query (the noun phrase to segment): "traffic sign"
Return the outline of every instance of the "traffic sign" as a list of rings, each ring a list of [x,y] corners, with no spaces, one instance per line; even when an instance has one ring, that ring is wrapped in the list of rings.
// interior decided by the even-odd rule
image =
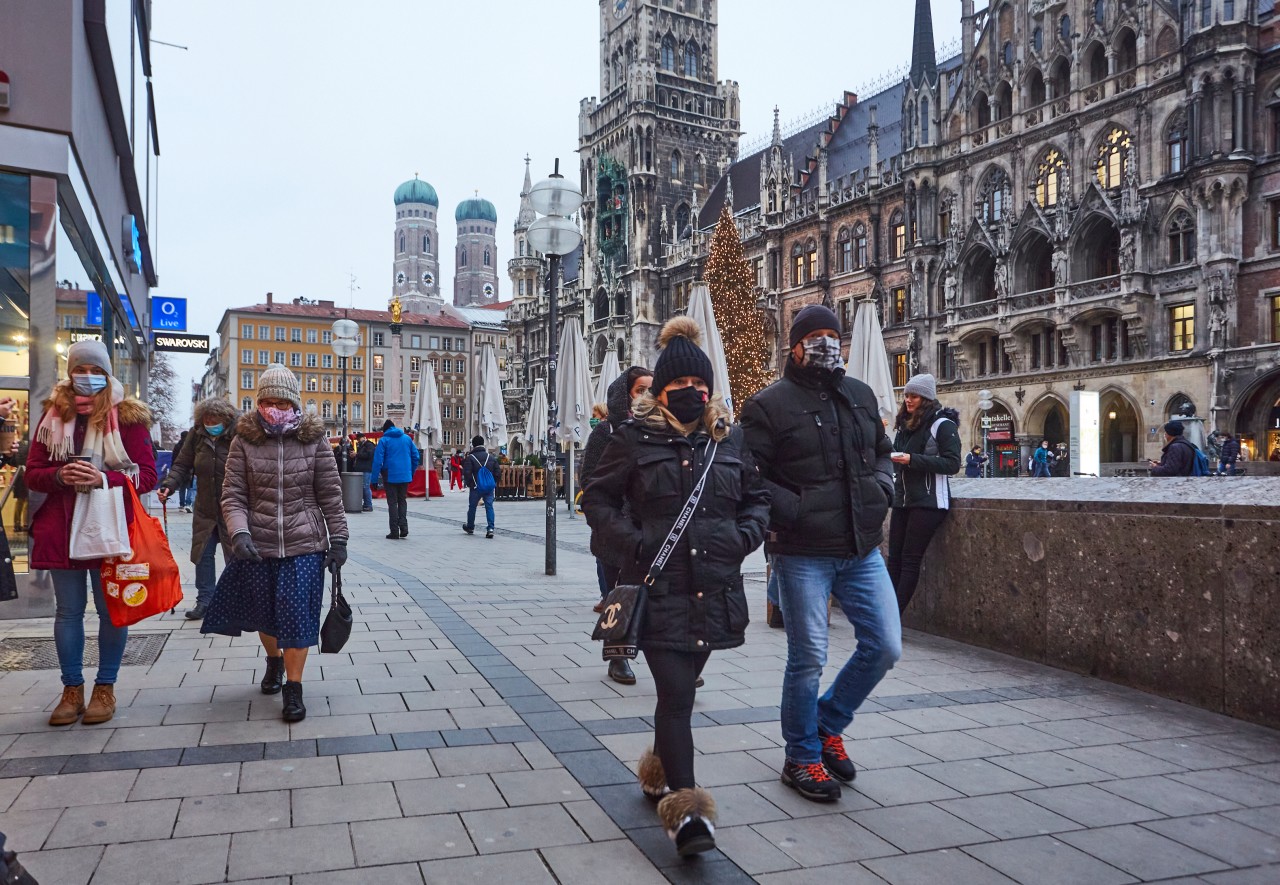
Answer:
[[[187,302],[185,298],[159,297],[151,297],[152,330],[185,331],[187,327]]]

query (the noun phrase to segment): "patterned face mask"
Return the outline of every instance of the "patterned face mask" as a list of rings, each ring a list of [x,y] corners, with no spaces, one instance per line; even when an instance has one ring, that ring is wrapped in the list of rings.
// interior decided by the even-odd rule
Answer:
[[[841,366],[841,346],[838,339],[823,336],[806,340],[802,342],[804,350],[804,365],[815,368],[834,370]]]

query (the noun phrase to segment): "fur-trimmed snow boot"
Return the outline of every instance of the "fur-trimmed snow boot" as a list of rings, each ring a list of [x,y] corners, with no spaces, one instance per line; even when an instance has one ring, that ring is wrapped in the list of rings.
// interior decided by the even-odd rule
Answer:
[[[643,792],[648,799],[656,802],[660,800],[669,792],[661,759],[649,748],[643,754],[639,762],[638,775],[639,782]]]
[[[658,804],[658,815],[667,834],[673,841],[679,856],[686,857],[712,850],[716,847],[714,837],[714,824],[716,817],[716,804],[710,793],[700,788],[687,788],[668,793]]]

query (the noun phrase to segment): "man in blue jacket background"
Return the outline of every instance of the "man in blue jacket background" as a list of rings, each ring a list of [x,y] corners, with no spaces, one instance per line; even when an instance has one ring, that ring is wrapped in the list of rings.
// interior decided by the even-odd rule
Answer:
[[[407,491],[419,463],[419,454],[415,443],[389,419],[383,424],[382,435],[375,449],[371,474],[376,478],[385,474],[383,481],[388,506],[390,531],[387,539],[402,539],[408,536],[407,509]]]

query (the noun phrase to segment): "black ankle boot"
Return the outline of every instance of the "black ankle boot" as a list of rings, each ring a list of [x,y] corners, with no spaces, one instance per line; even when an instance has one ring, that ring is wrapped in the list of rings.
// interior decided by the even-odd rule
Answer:
[[[262,693],[272,695],[280,693],[284,678],[284,666],[283,655],[275,656],[268,655],[266,659],[266,668],[261,684]]]
[[[627,658],[613,658],[609,660],[608,674],[609,678],[618,683],[628,685],[634,685],[636,682],[636,678]]]
[[[306,709],[303,703],[303,688],[300,682],[286,681],[283,686],[283,705],[282,716],[285,722],[295,722],[302,721],[306,716]]]

